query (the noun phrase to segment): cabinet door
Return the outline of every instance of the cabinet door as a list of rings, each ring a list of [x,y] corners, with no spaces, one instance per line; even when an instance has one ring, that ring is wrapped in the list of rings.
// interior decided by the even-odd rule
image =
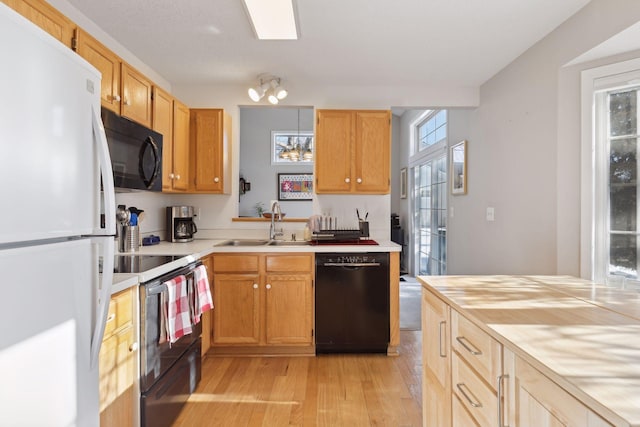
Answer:
[[[6,4],[68,47],[71,49],[75,26],[74,23],[45,1],[41,0],[1,0]]]
[[[225,130],[225,115],[223,109],[198,109],[191,111],[191,148],[193,152],[191,156],[191,161],[194,190],[198,192],[219,193],[225,193],[225,168],[227,160],[225,146],[228,145],[227,134]]]
[[[213,313],[213,331],[212,336],[214,344],[258,344],[260,340],[260,301],[259,274],[215,274],[213,282],[213,299],[215,306]]]
[[[140,73],[125,63],[122,63],[122,95],[121,115],[139,123],[150,128],[152,119],[151,112],[152,85],[150,81]]]
[[[173,182],[172,187],[174,191],[187,191],[189,187],[189,138],[190,112],[188,107],[177,100],[174,100],[173,113],[174,122],[173,127]]]
[[[422,294],[422,325],[423,347],[423,425],[429,427],[451,426],[451,363],[450,340],[450,307],[424,288]]]
[[[353,157],[353,133],[354,125],[353,120],[354,116],[351,111],[331,110],[318,110],[316,118],[316,142],[315,165],[316,193],[349,193],[352,189],[352,175],[351,164]]]
[[[152,116],[152,128],[163,135],[162,156],[162,187],[163,191],[169,191],[172,189],[173,165],[173,97],[158,87],[153,87]]]
[[[355,113],[355,175],[351,178],[355,180],[354,191],[358,193],[383,194],[388,194],[390,190],[391,136],[390,131],[391,116],[390,111],[363,111]]]
[[[299,344],[311,345],[312,341],[312,280],[310,274],[271,274],[266,276],[265,295],[266,341],[268,345]]]
[[[102,73],[101,88],[101,105],[106,108],[120,115],[120,88],[121,62],[119,57],[79,27],[76,31],[76,50],[78,54],[94,66]]]
[[[523,360],[509,352],[505,357],[506,361],[505,368],[510,371],[510,385],[515,390],[510,398],[516,407],[510,412],[509,425],[514,425],[522,427],[553,426],[594,427],[612,426],[567,392]]]
[[[133,390],[137,352],[134,346],[134,327],[130,325],[103,341],[100,353],[100,362],[99,366],[100,376],[100,398],[101,402],[100,425],[107,426],[134,426],[134,390]]]

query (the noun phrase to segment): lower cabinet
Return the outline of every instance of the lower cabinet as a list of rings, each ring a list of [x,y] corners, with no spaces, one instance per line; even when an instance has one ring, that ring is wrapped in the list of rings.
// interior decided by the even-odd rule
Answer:
[[[557,426],[592,427],[612,426],[610,424],[524,360],[516,355],[482,329],[428,290],[423,288],[422,310],[423,326],[423,425],[427,427],[507,426],[518,427]]]
[[[111,299],[105,332],[99,356],[100,421],[100,426],[133,426],[135,415],[134,405],[137,400],[134,391],[134,381],[136,377],[137,345],[133,319],[135,310],[135,288],[131,288],[114,295]]]
[[[296,353],[313,353],[313,254],[214,254],[213,259],[213,295],[214,305],[211,322],[211,341],[212,351],[217,353],[226,352],[269,353],[289,350]]]
[[[509,376],[509,389],[512,390],[509,400],[514,403],[509,412],[509,425],[528,427],[543,426],[603,427],[612,425],[603,419],[529,364],[511,352],[505,349],[505,370]]]
[[[450,309],[448,305],[431,293],[423,289],[422,294],[422,318],[423,354],[423,426],[451,426],[451,361],[450,338]]]

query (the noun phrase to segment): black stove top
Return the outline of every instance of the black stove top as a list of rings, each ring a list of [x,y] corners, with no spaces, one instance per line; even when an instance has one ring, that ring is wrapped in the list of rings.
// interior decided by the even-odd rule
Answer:
[[[180,256],[147,255],[116,255],[114,258],[114,273],[140,273],[154,268],[181,258]]]

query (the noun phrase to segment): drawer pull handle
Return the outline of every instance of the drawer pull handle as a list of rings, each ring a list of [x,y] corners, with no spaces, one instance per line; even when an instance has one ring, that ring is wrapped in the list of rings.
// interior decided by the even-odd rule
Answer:
[[[460,392],[469,403],[472,406],[476,408],[481,408],[482,406],[483,405],[479,402],[473,400],[478,400],[477,399],[471,392],[468,388],[465,383],[458,383],[456,386]],[[465,388],[472,397],[473,395],[473,399],[465,392]]]
[[[253,284],[253,289],[258,289],[259,285],[257,284]]]
[[[139,343],[135,342],[130,345],[129,350],[131,352],[135,352],[138,348],[138,344]]]
[[[115,313],[113,313],[109,315],[106,321],[107,323],[112,321],[114,320],[116,316]]]
[[[446,321],[443,321],[439,322],[439,356],[443,358],[446,358],[446,351],[443,352],[444,347],[443,342],[443,327],[446,326]]]
[[[482,355],[482,351],[480,350],[467,339],[467,338],[463,336],[459,336],[455,338],[465,349],[473,355],[477,356]],[[467,344],[464,343],[466,342]]]
[[[498,417],[499,427],[509,427],[504,424],[504,401],[503,403],[504,395],[504,391],[503,380],[509,378],[509,375],[505,374],[498,376],[498,391],[497,389],[498,396]]]

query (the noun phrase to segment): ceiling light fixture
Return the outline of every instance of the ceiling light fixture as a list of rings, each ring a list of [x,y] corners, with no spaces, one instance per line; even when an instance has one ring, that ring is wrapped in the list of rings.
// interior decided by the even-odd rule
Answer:
[[[258,76],[258,81],[257,85],[249,88],[248,90],[248,94],[251,100],[258,102],[266,95],[269,102],[274,105],[278,104],[280,100],[285,99],[289,92],[282,86],[280,77],[263,74]]]
[[[248,14],[257,38],[263,40],[294,40],[298,39],[298,34],[295,16],[294,4],[294,0],[272,0],[268,1],[260,0],[244,0],[245,9]]]

